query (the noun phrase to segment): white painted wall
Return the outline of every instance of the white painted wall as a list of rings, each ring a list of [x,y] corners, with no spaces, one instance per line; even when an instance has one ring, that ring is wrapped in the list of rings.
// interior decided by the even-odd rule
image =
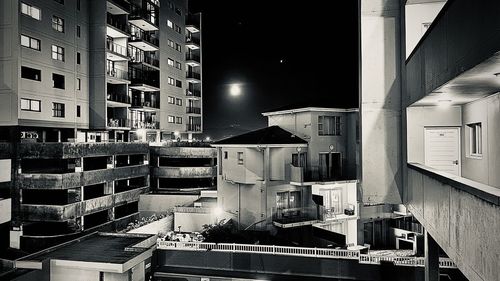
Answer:
[[[174,230],[177,231],[179,230],[178,226],[181,226],[180,231],[185,232],[191,232],[196,231],[200,232],[203,228],[201,227],[205,224],[215,223],[216,219],[213,214],[209,213],[208,214],[196,213],[183,213],[175,212],[174,215]]]
[[[425,33],[425,29],[423,27],[423,23],[432,23],[447,1],[443,0],[445,1],[439,2],[405,5],[405,11],[406,15],[405,22],[406,44],[406,59],[409,56],[422,37]]]
[[[7,182],[11,181],[11,159],[0,159],[0,182]]]
[[[70,276],[72,281],[99,281],[99,271],[95,271],[85,270],[74,268],[68,268],[59,266],[55,266],[51,263],[50,272],[50,281],[67,281]],[[105,275],[105,280],[119,280],[117,279],[107,279]],[[126,280],[125,278],[120,280]]]

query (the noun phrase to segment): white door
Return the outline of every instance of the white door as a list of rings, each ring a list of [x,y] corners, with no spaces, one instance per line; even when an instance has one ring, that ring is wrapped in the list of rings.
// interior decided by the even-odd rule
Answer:
[[[425,165],[433,168],[459,176],[460,176],[460,133],[459,128],[426,127],[425,130]]]

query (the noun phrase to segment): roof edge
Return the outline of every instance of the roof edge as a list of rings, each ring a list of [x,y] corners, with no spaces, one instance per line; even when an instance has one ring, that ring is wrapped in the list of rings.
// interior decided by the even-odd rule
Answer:
[[[307,107],[301,107],[303,108],[289,109],[290,110],[271,111],[260,113],[264,116],[268,116],[285,114],[289,114],[305,112],[331,112],[344,113],[359,112],[359,108],[351,108],[347,109],[339,108]]]

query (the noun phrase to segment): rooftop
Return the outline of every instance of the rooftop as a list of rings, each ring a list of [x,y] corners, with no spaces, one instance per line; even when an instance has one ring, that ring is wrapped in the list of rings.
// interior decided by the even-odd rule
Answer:
[[[357,112],[358,110],[357,108],[353,108],[343,104],[339,104],[336,100],[332,99],[324,100],[313,99],[311,100],[294,103],[284,106],[267,110],[262,114],[265,116],[270,115],[270,113],[286,112],[295,111],[324,111],[345,112]]]
[[[271,126],[264,128],[260,129],[236,136],[224,139],[213,143],[214,146],[223,145],[256,145],[279,144],[307,144],[307,141],[285,130],[278,126]]]

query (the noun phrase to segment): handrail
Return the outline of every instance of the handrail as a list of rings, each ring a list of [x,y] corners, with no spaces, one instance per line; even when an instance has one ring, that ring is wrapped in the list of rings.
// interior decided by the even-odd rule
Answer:
[[[269,245],[239,244],[233,243],[218,243],[196,242],[157,241],[157,249],[170,250],[199,251],[212,251],[240,253],[270,254],[275,255],[294,256],[339,259],[357,260],[363,264],[379,264],[382,262],[391,262],[398,266],[406,266],[421,267],[425,266],[425,257],[419,257],[382,256],[375,256],[368,254],[361,254],[359,250],[334,249],[324,248],[316,248],[296,247]],[[457,268],[451,259],[447,258],[439,258],[440,268]]]

